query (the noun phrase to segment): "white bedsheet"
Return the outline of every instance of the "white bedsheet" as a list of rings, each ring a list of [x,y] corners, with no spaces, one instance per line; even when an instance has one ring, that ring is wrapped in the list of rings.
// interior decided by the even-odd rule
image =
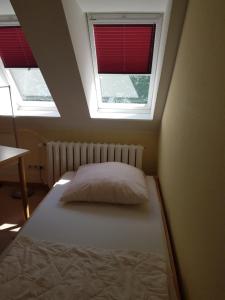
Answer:
[[[60,244],[38,241],[33,241],[25,237],[19,236],[13,244],[9,251],[0,264],[0,296],[1,300],[35,300],[33,299],[45,300],[141,300],[149,299],[156,300],[169,300],[168,292],[167,271],[166,262],[158,255],[147,252],[124,250],[117,250],[85,248],[71,246],[67,246]]]
[[[82,204],[74,203],[64,205],[59,202],[59,199],[65,189],[67,184],[75,174],[74,172],[67,172],[55,185],[45,199],[35,211],[31,218],[25,225],[19,234],[37,239],[89,247],[117,249],[125,249],[147,251],[160,254],[165,254],[166,249],[158,199],[154,178],[149,176],[147,178],[148,186],[150,197],[150,201],[144,205],[136,205],[132,206],[126,205],[95,204],[85,203]]]

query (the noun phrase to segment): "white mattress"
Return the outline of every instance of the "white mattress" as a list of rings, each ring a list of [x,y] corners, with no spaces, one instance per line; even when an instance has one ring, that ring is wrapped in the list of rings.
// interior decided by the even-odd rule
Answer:
[[[154,178],[150,176],[146,177],[148,186],[149,196],[149,202],[143,205],[119,205],[88,203],[79,203],[61,204],[59,200],[71,179],[75,176],[75,172],[67,172],[62,177],[54,186],[23,227],[19,234],[34,239],[42,240],[79,246],[110,249],[123,249],[145,251],[162,255],[168,262],[170,299],[177,299],[176,295],[170,267],[169,258],[161,214],[161,210]]]
[[[149,203],[142,205],[126,205],[92,204],[88,203],[82,204],[74,203],[62,205],[59,201],[59,199],[69,182],[74,176],[75,172],[67,172],[56,184],[36,210],[29,221],[25,225],[19,234],[21,234],[32,238],[70,244],[75,244],[80,246],[84,246],[117,249],[147,250],[164,255],[166,250],[159,203],[154,178],[149,176],[147,178],[150,199]]]

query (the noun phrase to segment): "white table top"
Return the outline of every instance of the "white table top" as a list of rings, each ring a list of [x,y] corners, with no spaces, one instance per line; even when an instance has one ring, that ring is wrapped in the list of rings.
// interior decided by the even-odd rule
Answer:
[[[11,147],[3,146],[0,145],[0,165],[1,165],[13,159],[15,159],[23,156],[29,152],[29,150],[25,149]]]

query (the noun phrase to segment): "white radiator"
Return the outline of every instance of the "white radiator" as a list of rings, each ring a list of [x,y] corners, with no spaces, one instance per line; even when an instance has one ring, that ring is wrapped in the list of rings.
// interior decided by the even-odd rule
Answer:
[[[50,188],[60,177],[63,174],[67,171],[77,170],[80,165],[91,163],[109,162],[112,161],[127,163],[127,164],[135,166],[141,169],[142,167],[142,160],[143,146],[137,145],[106,144],[95,143],[66,142],[61,142],[59,141],[55,142],[47,142],[47,153],[48,175],[48,184]]]

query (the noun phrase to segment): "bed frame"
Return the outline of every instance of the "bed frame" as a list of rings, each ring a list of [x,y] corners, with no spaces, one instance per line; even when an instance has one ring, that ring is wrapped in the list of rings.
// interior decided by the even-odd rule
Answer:
[[[154,176],[155,181],[159,199],[160,201],[161,211],[164,229],[169,255],[170,265],[171,269],[171,273],[173,277],[172,279],[174,284],[177,300],[182,300],[182,293],[180,280],[178,274],[178,265],[177,260],[175,254],[174,246],[170,229],[167,215],[165,205],[163,198],[160,182],[158,176]]]
[[[61,177],[61,174],[71,170],[76,170],[80,165],[97,162],[115,161],[124,162],[137,167],[142,168],[142,162],[143,146],[109,144],[77,143],[55,142],[48,142],[47,147],[49,180],[48,182],[50,186]],[[177,273],[178,267],[177,269],[176,259],[174,254],[174,250],[168,224],[166,212],[163,200],[158,177],[153,177],[156,184],[158,198],[160,202],[160,206],[162,221],[168,252],[168,256],[170,272],[170,282],[173,284],[174,288],[173,294],[171,299],[182,300],[181,291]]]
[[[51,188],[55,182],[67,171],[77,170],[80,165],[91,163],[97,163],[110,161],[114,161],[126,163],[142,169],[142,160],[144,147],[140,145],[127,145],[103,143],[70,142],[54,141],[47,142],[47,154],[48,176],[48,184]],[[154,178],[156,183],[157,190],[160,201],[161,211],[164,229],[169,255],[171,272],[176,294],[178,300],[182,299],[181,296],[181,291],[177,271],[177,266],[174,249],[168,223],[166,211],[162,195],[159,179],[156,175]]]

